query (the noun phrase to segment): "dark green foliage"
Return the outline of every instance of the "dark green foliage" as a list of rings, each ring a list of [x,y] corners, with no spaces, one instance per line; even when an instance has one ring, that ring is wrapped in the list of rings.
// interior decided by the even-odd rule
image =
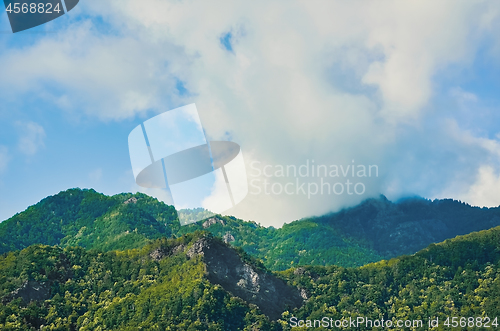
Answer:
[[[414,255],[385,260],[357,268],[346,268],[335,266],[306,266],[281,272],[280,276],[292,285],[304,290],[309,298],[302,307],[285,313],[279,322],[271,322],[257,308],[231,296],[218,285],[211,284],[205,276],[206,268],[200,256],[189,260],[185,253],[196,240],[208,234],[201,232],[191,233],[177,239],[161,238],[140,249],[122,251],[102,252],[76,247],[61,248],[41,245],[35,245],[23,250],[3,254],[0,258],[0,298],[4,299],[0,307],[0,330],[35,330],[42,326],[45,330],[290,330],[290,317],[312,320],[327,317],[334,320],[361,316],[374,320],[422,320],[425,325],[430,317],[439,318],[442,324],[447,317],[457,316],[468,317],[488,316],[493,318],[500,316],[500,226],[493,229],[460,237],[430,246]],[[51,284],[51,298],[43,301],[26,302],[21,298],[5,300],[11,292],[29,280]],[[248,262],[255,266],[258,262],[241,250],[240,255]],[[163,258],[154,259],[153,252],[162,252]],[[373,330],[371,327],[359,326],[358,330]],[[425,326],[414,330],[427,330]]]
[[[383,259],[383,257],[367,247],[361,241],[341,235],[333,228],[307,220],[296,221],[285,225],[278,230],[272,227],[266,228],[254,222],[247,222],[231,217],[218,215],[214,217],[218,222],[205,228],[219,238],[231,233],[235,240],[230,243],[236,247],[241,247],[248,253],[262,260],[264,265],[271,270],[284,270],[295,265],[306,265],[310,264],[327,265],[335,264],[346,266],[358,266]],[[191,225],[181,227],[179,233],[188,233],[193,231],[205,229],[202,221]]]
[[[428,319],[438,317],[443,323],[447,317],[477,317],[481,316],[500,317],[500,302],[498,295],[500,288],[500,227],[456,238],[430,247],[412,256],[405,256],[371,264],[355,269],[332,266],[328,267],[312,266],[288,270],[282,273],[286,279],[307,292],[310,298],[302,308],[284,314],[283,325],[288,324],[291,316],[301,319],[320,319],[325,316],[334,320],[345,318],[362,316],[372,319],[410,320],[420,319],[427,323]],[[360,327],[359,330],[373,330],[368,327]],[[429,329],[425,327],[420,330]]]
[[[345,209],[339,212],[312,219],[318,223],[335,229],[342,235],[359,240],[381,255],[390,258],[405,254],[412,254],[426,247],[430,244],[439,242],[475,231],[485,230],[500,225],[500,207],[492,208],[485,208],[473,207],[465,203],[449,199],[431,201],[420,198],[408,198],[395,203],[389,201],[382,195],[379,199],[369,199],[354,207]]]
[[[119,203],[114,199],[91,190],[70,189],[53,196],[44,199],[36,205],[30,207],[25,211],[16,215],[7,221],[0,223],[0,253],[17,249],[21,249],[35,243],[42,243],[50,245],[54,245],[59,244],[62,239],[68,235],[76,235],[81,228],[87,226],[91,226],[95,219],[105,213],[112,207]]]
[[[27,247],[33,244],[58,245],[62,247],[75,246],[105,250],[140,248],[152,240],[163,237],[176,237],[199,230],[206,230],[219,237],[224,238],[234,246],[261,260],[267,268],[277,271],[300,265],[338,265],[346,267],[354,267],[404,254],[412,254],[432,243],[436,243],[455,236],[493,227],[500,224],[500,208],[477,208],[454,200],[439,200],[431,201],[419,198],[407,199],[394,204],[383,197],[367,200],[359,205],[328,215],[295,221],[277,229],[230,217],[217,215],[200,222],[181,227],[174,208],[146,195],[125,193],[109,197],[91,190],[72,189],[44,199],[36,205],[0,224],[0,253]],[[208,216],[209,212],[199,209],[183,211],[185,218],[192,214]]]
[[[134,248],[142,247],[152,239],[169,236],[180,227],[175,209],[162,203],[155,199],[143,194],[121,194],[109,197],[91,190],[70,189],[48,198],[5,221],[0,224],[0,253],[24,248],[33,244],[39,244],[69,246],[78,245],[84,247],[108,250]]]
[[[41,245],[34,245],[21,251],[11,252],[0,257],[0,298],[4,298],[4,304],[0,304],[0,330],[30,330],[44,325],[43,330],[230,330],[243,330],[250,325],[260,325],[260,330],[276,330],[280,325],[268,320],[260,311],[241,300],[231,296],[219,286],[211,284],[205,277],[205,266],[199,256],[188,260],[184,252],[193,241],[206,234],[196,233],[176,240],[163,238],[139,250],[103,252],[76,247],[61,248]],[[51,298],[42,302],[24,302],[21,297],[6,303],[5,296],[28,280],[50,283]],[[152,251],[159,248],[171,254],[161,259],[153,259],[150,255]],[[171,249],[185,244],[185,249],[172,253]]]

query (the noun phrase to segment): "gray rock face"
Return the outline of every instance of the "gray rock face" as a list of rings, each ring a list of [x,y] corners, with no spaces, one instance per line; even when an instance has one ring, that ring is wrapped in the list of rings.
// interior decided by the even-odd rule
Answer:
[[[137,198],[133,197],[129,199],[124,202],[124,204],[135,203],[133,204],[137,203],[138,199],[137,201]]]
[[[301,289],[300,292],[301,297],[305,300],[307,300],[309,298],[307,293],[305,289]]]
[[[44,282],[30,281],[26,281],[21,287],[15,290],[5,297],[2,302],[7,303],[17,298],[21,298],[26,303],[33,301],[42,301],[46,300],[50,298],[50,285]]]
[[[202,257],[205,253],[205,250],[209,249],[211,245],[211,242],[205,238],[202,238],[194,243],[191,248],[187,251],[187,255],[190,259],[194,257],[196,255],[202,255]]]
[[[169,249],[163,247],[159,247],[152,251],[149,255],[153,260],[158,261],[164,258],[175,254],[180,251],[182,251],[185,249],[185,245],[181,244]]]
[[[300,306],[303,302],[303,298],[299,290],[287,285],[284,281],[269,273],[257,270],[249,264],[244,262],[236,252],[225,244],[215,239],[209,238],[201,238],[193,244],[187,253],[188,257],[192,258],[198,255],[202,255],[207,267],[208,278],[211,283],[221,285],[225,290],[249,303],[257,305],[265,315],[274,320],[281,317],[282,312]]]
[[[223,237],[223,239],[225,243],[229,243],[235,241],[235,239],[233,235],[229,232],[227,232]]]
[[[223,225],[224,227],[225,223],[224,221],[219,219],[215,217],[211,217],[213,218],[210,218],[204,222],[203,223],[202,225],[205,229],[211,226],[212,225],[219,223]]]
[[[167,254],[167,253],[164,249],[160,248],[158,248],[154,250],[149,254],[150,256],[153,260],[158,261],[165,257]]]
[[[260,292],[260,279],[259,274],[254,271],[250,265],[244,263],[243,267],[238,267],[236,271],[239,276],[241,277],[239,281],[235,284],[244,290],[256,294]]]
[[[303,275],[305,270],[303,267],[299,267],[297,268],[293,271],[294,275]]]

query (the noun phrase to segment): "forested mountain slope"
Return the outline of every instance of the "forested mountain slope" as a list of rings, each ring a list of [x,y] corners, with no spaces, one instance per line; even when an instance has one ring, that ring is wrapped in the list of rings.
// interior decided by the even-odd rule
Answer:
[[[340,321],[362,317],[371,323],[409,321],[423,323],[409,329],[426,331],[429,319],[439,319],[439,330],[449,330],[453,324],[451,317],[458,317],[457,323],[466,323],[460,329],[479,330],[488,322],[489,329],[497,329],[500,312],[500,227],[430,245],[413,256],[404,256],[355,268],[346,268],[335,266],[309,266],[290,269],[279,273],[271,273],[259,262],[239,249],[232,248],[210,234],[198,232],[175,239],[159,239],[141,249],[103,252],[76,247],[63,248],[35,244],[21,251],[5,253],[0,257],[0,330],[282,330],[289,330],[301,320],[303,324],[319,321]],[[366,322],[356,325],[355,329],[368,330],[376,329]],[[323,330],[312,327],[303,330]]]
[[[187,226],[180,226],[175,209],[147,195],[126,193],[109,197],[91,190],[71,189],[45,199],[0,224],[0,253],[24,248],[33,244],[57,245],[64,247],[78,245],[83,247],[104,250],[139,248],[156,238],[178,236],[200,230],[206,230],[262,260],[265,265],[272,270],[283,270],[298,265],[338,265],[346,267],[360,266],[368,263],[416,252],[430,244],[470,232],[491,228],[500,224],[500,208],[477,208],[454,200],[439,200],[431,201],[420,198],[408,199],[393,203],[383,197],[367,200],[357,206],[327,215],[294,221],[278,229],[231,217],[216,216]]]
[[[320,320],[324,317],[334,320],[365,318],[365,322],[356,326],[356,330],[375,330],[366,319],[373,321],[390,320],[395,324],[390,329],[403,329],[428,330],[428,320],[438,318],[440,327],[435,330],[486,330],[497,329],[500,325],[500,233],[500,226],[493,229],[474,233],[432,245],[412,256],[404,256],[371,264],[358,268],[350,269],[334,266],[311,266],[292,269],[282,272],[290,283],[306,291],[308,299],[301,308],[284,314],[283,325],[289,325],[292,317],[298,324],[298,320]],[[423,326],[412,328],[396,328],[396,321],[410,321],[414,327],[421,321]],[[321,328],[307,328],[307,330],[324,330]],[[457,321],[453,329],[453,316]]]
[[[121,194],[110,197],[91,190],[71,189],[44,199],[35,205],[5,221],[0,224],[0,253],[23,248],[33,244],[59,245],[63,246],[78,245],[89,248],[110,249],[120,249],[141,247],[150,240],[165,236],[169,237],[180,227],[175,209],[171,206],[166,205],[153,198],[143,194]]]
[[[157,330],[242,330],[248,326],[261,330],[278,330],[278,323],[270,321],[279,317],[284,310],[296,307],[302,303],[299,291],[270,273],[242,251],[236,251],[211,235],[196,233],[174,240],[161,239],[139,250],[100,252],[77,247],[62,248],[43,245],[33,245],[21,251],[5,253],[0,258],[0,330],[7,330]],[[221,274],[220,266],[227,266],[226,274]]]
[[[420,198],[409,198],[393,203],[382,196],[378,199],[369,199],[354,207],[313,219],[317,223],[334,228],[344,235],[362,240],[366,242],[381,255],[392,257],[404,254],[412,254],[426,247],[431,243],[437,243],[456,236],[467,234],[471,232],[489,229],[500,225],[500,208],[487,208],[473,207],[463,202],[447,199],[433,201]]]

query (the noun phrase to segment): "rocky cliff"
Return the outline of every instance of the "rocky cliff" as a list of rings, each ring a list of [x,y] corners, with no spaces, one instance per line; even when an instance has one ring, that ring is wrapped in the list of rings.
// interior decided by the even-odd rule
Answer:
[[[265,270],[252,265],[244,261],[236,251],[223,242],[213,237],[208,236],[198,239],[187,252],[188,257],[192,258],[198,255],[201,255],[206,265],[207,277],[212,283],[221,285],[225,290],[249,303],[257,305],[265,315],[274,320],[281,317],[282,312],[301,306],[303,299],[299,290],[288,285],[282,280]]]

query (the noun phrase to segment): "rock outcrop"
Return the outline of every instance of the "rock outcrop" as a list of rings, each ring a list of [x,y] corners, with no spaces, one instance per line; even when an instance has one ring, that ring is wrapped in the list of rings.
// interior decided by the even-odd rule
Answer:
[[[50,285],[46,282],[38,282],[33,280],[31,281],[25,281],[20,288],[15,290],[5,297],[2,300],[4,304],[9,302],[15,299],[20,298],[27,304],[32,301],[43,301],[49,299],[51,294]]]
[[[235,239],[233,235],[229,232],[227,232],[223,237],[223,239],[225,243],[229,243],[235,241]]]
[[[182,251],[185,249],[185,245],[181,244],[173,247],[167,247],[169,248],[163,247],[159,247],[153,250],[149,255],[153,260],[158,261],[166,257],[168,257],[177,253],[178,252]]]
[[[136,199],[138,198],[132,197],[131,198],[125,201],[124,204],[126,204],[133,203],[133,204],[137,203],[138,200]]]
[[[189,259],[201,254],[206,265],[207,272],[207,276],[210,282],[221,285],[224,289],[233,295],[239,297],[249,303],[257,305],[261,310],[265,314],[270,318],[275,320],[281,317],[282,312],[300,306],[304,300],[299,290],[286,284],[284,281],[265,271],[260,270],[248,263],[242,260],[236,251],[219,240],[209,237],[203,237],[196,241],[187,252]]]
[[[211,217],[213,218],[210,218],[204,222],[202,224],[203,228],[205,228],[205,229],[211,226],[212,225],[219,223],[224,226],[225,224],[226,223],[222,220],[215,217]]]

